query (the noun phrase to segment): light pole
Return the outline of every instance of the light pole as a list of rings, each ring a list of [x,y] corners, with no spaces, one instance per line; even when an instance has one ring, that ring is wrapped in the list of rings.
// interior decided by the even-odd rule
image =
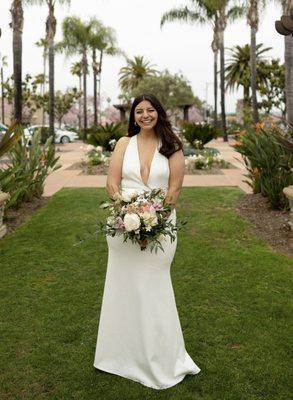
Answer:
[[[206,82],[205,85],[205,99],[204,116],[204,121],[210,122],[207,119],[207,113],[208,97],[208,89],[209,85],[213,85],[215,83],[213,82]]]

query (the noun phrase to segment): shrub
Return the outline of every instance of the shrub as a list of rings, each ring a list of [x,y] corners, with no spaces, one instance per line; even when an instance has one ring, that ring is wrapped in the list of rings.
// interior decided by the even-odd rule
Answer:
[[[213,167],[213,166],[217,166],[221,168],[226,168],[228,167],[228,163],[223,159],[221,155],[214,155],[207,153],[202,152],[201,154],[189,155],[189,156],[185,158],[185,165],[188,171],[192,172],[197,169],[209,169]]]
[[[285,135],[279,128],[273,127],[265,129],[261,125],[258,129],[250,129],[241,135],[237,137],[237,141],[234,146],[242,155],[248,171],[247,176],[249,180],[245,181],[252,187],[254,193],[260,193],[268,197],[269,203],[271,208],[278,209],[288,208],[288,201],[283,193],[283,188],[293,183],[293,174],[292,176],[293,160],[292,151],[281,143]]]
[[[202,149],[206,143],[210,142],[213,139],[219,136],[219,131],[212,126],[208,124],[201,124],[186,122],[182,122],[182,133],[186,140],[192,147]]]
[[[23,202],[30,201],[35,197],[41,197],[44,189],[44,182],[49,173],[60,167],[57,163],[59,157],[55,158],[55,150],[51,136],[42,147],[40,144],[40,132],[38,132],[33,136],[31,146],[28,148],[26,139],[19,141],[9,154],[10,156],[10,165],[5,169],[0,169],[0,183],[2,190],[10,194],[10,199],[6,204],[6,208],[18,208]]]

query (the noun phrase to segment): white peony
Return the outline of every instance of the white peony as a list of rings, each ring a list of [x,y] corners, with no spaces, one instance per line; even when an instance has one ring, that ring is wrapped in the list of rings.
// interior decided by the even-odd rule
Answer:
[[[134,213],[126,213],[124,217],[124,224],[126,231],[133,231],[137,230],[140,226],[140,219],[138,215]]]
[[[131,202],[133,198],[134,198],[138,195],[137,191],[124,191],[126,192],[122,192],[121,197],[124,202]]]

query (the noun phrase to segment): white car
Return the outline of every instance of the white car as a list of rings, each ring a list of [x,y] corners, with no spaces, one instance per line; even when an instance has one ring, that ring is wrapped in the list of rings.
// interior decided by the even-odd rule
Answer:
[[[0,124],[0,140],[2,139],[4,135],[8,128],[7,126],[1,123]]]
[[[55,127],[54,129],[55,133],[55,143],[68,143],[72,142],[77,139],[78,139],[78,136],[76,132],[60,129]],[[30,126],[24,129],[24,134],[27,139],[28,139],[29,143],[30,144],[31,144],[31,140],[36,131],[42,127],[42,125],[33,125],[35,126]],[[44,125],[43,127],[49,129],[49,125]]]

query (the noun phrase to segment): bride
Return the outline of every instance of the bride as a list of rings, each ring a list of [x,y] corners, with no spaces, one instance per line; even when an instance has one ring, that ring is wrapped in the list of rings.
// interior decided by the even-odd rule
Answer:
[[[177,237],[172,243],[168,236],[162,244],[165,251],[152,252],[148,249],[141,251],[140,246],[130,242],[124,242],[121,236],[106,236],[108,251],[108,262],[100,316],[94,362],[94,368],[123,377],[155,389],[166,389],[182,381],[187,374],[196,375],[201,371],[186,351],[171,280],[170,269],[177,246]],[[184,176],[184,159],[181,141],[173,132],[164,108],[155,96],[148,94],[135,97],[130,111],[128,135],[119,139],[111,156],[108,172],[106,190],[110,197],[117,192],[130,190],[140,192],[163,187],[166,191],[165,203],[170,204],[172,210],[168,218],[176,224],[176,210],[175,206],[181,190]]]

